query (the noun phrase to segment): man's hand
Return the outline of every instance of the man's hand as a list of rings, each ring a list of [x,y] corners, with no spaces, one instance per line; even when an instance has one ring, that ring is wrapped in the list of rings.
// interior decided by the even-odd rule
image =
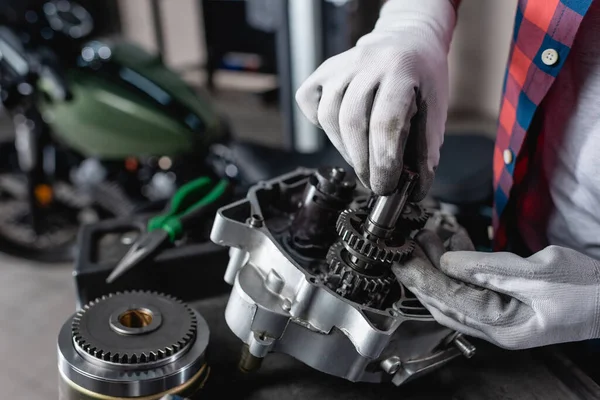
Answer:
[[[600,262],[572,250],[552,245],[528,258],[522,258],[510,253],[482,253],[471,251],[450,251],[445,253],[438,239],[432,232],[424,231],[416,237],[420,246],[414,256],[406,265],[392,267],[396,276],[423,304],[439,323],[468,335],[484,339],[504,348],[513,349],[523,349],[558,343],[600,338]]]
[[[360,39],[354,48],[328,60],[301,86],[296,95],[299,107],[309,120],[323,129],[341,154],[354,169],[363,183],[379,195],[388,195],[396,188],[404,164],[419,173],[420,178],[413,194],[415,200],[421,200],[430,188],[439,159],[439,151],[443,140],[448,104],[448,51],[456,19],[456,13],[451,2],[444,0],[389,0],[383,7],[374,31]]]

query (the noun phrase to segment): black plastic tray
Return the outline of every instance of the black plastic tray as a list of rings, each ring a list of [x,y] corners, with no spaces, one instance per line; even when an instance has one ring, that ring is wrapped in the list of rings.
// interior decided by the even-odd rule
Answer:
[[[210,242],[208,234],[212,221],[206,221],[206,226],[201,227],[195,238],[189,238],[186,244],[164,250],[151,262],[136,269],[131,270],[111,284],[107,284],[105,280],[130,247],[136,236],[145,231],[145,226],[150,215],[143,215],[125,219],[111,219],[81,227],[78,239],[78,252],[75,263],[74,275],[78,308],[101,296],[119,291],[132,290],[151,290],[169,294],[187,302],[203,299],[229,292],[230,288],[223,279],[228,259],[228,249]]]

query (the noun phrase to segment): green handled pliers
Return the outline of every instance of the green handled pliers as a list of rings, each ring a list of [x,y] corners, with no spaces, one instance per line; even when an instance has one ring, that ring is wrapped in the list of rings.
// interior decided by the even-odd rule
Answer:
[[[230,182],[223,180],[216,184],[209,178],[203,177],[194,180],[182,186],[175,194],[167,206],[164,213],[150,219],[147,225],[147,232],[135,242],[106,280],[107,283],[111,283],[126,272],[136,266],[145,262],[153,257],[164,248],[181,238],[184,232],[209,214],[215,212],[229,192]]]

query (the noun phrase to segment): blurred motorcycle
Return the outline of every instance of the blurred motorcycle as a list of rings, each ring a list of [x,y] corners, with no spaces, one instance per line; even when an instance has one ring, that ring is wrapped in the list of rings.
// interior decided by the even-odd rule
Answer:
[[[1,101],[14,126],[15,140],[0,146],[0,249],[23,257],[47,261],[72,260],[73,245],[80,224],[107,217],[128,215],[161,207],[180,185],[200,175],[215,176],[216,172],[207,160],[211,146],[229,140],[229,131],[208,98],[189,86],[156,56],[133,44],[118,40],[91,39],[95,22],[83,6],[64,0],[45,2],[40,9],[28,9],[19,21],[0,28],[0,73]]]

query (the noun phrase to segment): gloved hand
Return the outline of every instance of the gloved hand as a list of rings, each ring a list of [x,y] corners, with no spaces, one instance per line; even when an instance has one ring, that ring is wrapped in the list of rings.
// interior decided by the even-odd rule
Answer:
[[[456,13],[450,0],[389,0],[382,8],[379,19],[374,30],[360,39],[355,47],[324,62],[297,91],[296,99],[300,109],[310,121],[323,129],[340,153],[355,170],[362,183],[378,195],[387,195],[395,190],[404,164],[419,173],[420,179],[413,193],[413,200],[420,201],[431,187],[435,169],[439,162],[439,151],[443,141],[448,104],[448,53],[453,30],[456,22]]]
[[[484,339],[506,349],[523,349],[559,343],[584,340],[600,337],[600,263],[573,250],[556,246],[551,246],[526,259],[510,253],[482,253],[470,251],[450,251],[442,254],[444,250],[431,232],[424,231],[417,237],[420,247],[414,257],[405,265],[392,267],[396,276],[423,304],[440,324],[468,335]]]

